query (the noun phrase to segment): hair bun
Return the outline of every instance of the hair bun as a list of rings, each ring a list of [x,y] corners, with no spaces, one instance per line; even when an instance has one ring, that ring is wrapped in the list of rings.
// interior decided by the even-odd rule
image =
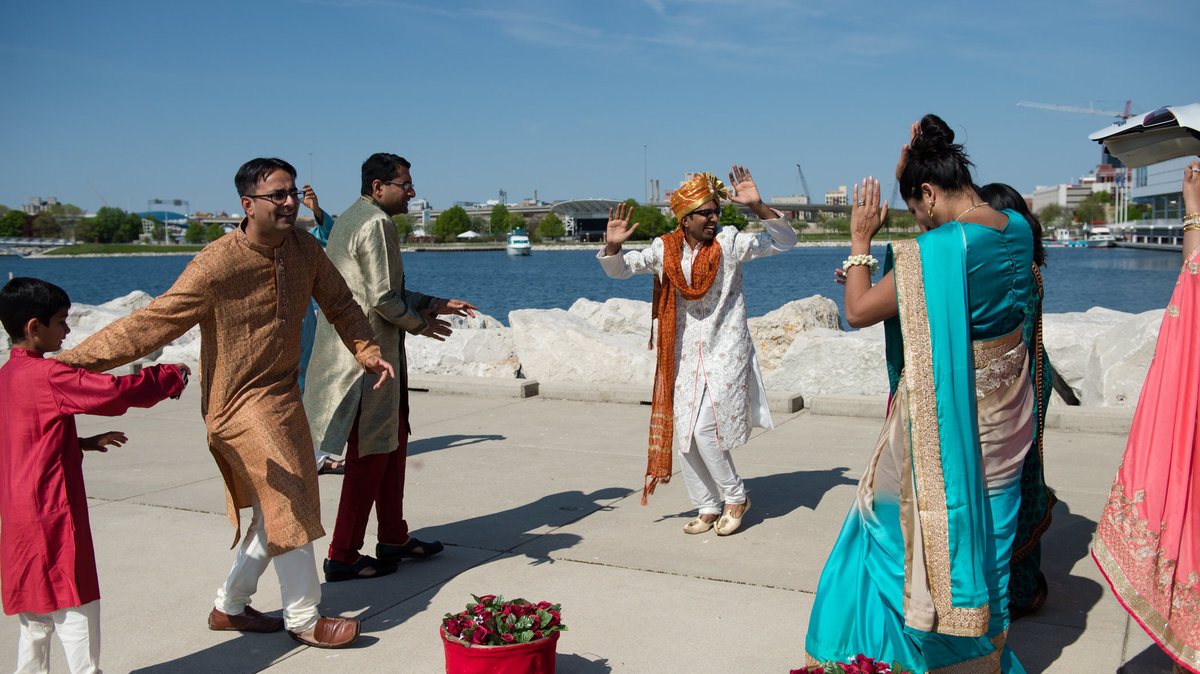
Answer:
[[[927,114],[921,119],[919,127],[919,134],[913,139],[912,146],[920,150],[926,149],[933,150],[952,147],[955,136],[953,131],[939,116],[932,114]]]

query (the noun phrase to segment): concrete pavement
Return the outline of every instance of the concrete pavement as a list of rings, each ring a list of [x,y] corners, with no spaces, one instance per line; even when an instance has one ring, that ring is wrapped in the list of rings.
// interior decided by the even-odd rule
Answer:
[[[760,431],[734,455],[754,501],[742,531],[730,537],[684,535],[680,527],[692,516],[681,477],[659,488],[646,507],[639,506],[650,407],[641,404],[414,392],[405,513],[417,537],[442,539],[447,550],[434,559],[404,562],[396,574],[382,578],[324,585],[323,612],[362,618],[364,634],[353,648],[333,651],[303,647],[282,634],[210,632],[204,621],[233,557],[221,479],[206,447],[196,385],[183,398],[115,419],[79,417],[81,435],[121,429],[131,437],[129,445],[84,460],[103,597],[103,668],[109,672],[444,672],[438,629],[443,613],[460,611],[472,593],[560,602],[568,630],[558,642],[558,672],[779,672],[802,666],[803,641],[816,584],[881,425],[863,401],[819,399],[802,411],[775,415],[776,431]],[[1170,672],[1170,664],[1113,598],[1086,550],[1124,447],[1127,412],[1095,425],[1073,410],[1047,434],[1046,471],[1061,500],[1044,543],[1050,597],[1042,612],[1012,625],[1009,642],[1029,672]],[[7,616],[0,623],[0,668],[15,662],[17,619]],[[332,529],[341,477],[320,477],[323,521]],[[254,607],[278,615],[281,603],[273,570],[267,570]],[[58,641],[52,647],[53,672],[66,672]],[[327,551],[328,536],[316,542],[319,557]],[[373,526],[368,529],[367,553],[374,549]]]

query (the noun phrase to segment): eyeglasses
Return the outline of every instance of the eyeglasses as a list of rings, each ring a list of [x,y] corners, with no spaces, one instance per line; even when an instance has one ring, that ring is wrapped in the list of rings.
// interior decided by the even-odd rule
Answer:
[[[246,194],[242,196],[265,199],[277,205],[282,205],[286,203],[289,197],[300,203],[305,193],[297,190],[279,190],[266,194]]]
[[[398,182],[394,181],[380,181],[384,184],[387,184],[396,186],[400,188],[406,192],[411,189],[415,191],[415,187],[413,182],[409,181],[402,181]]]
[[[711,217],[715,217],[719,218],[721,214],[721,209],[698,209],[692,212],[688,215],[692,215],[707,219]]]

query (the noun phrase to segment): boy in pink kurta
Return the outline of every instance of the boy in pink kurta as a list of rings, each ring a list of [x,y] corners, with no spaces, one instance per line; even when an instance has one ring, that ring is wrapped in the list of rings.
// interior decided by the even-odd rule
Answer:
[[[48,671],[49,636],[57,630],[72,672],[96,671],[99,649],[99,588],[82,471],[83,450],[106,451],[108,445],[119,446],[127,439],[118,431],[87,438],[77,437],[74,414],[121,415],[131,407],[149,407],[168,397],[178,397],[186,383],[187,367],[171,365],[154,366],[125,377],[89,373],[43,357],[45,352],[58,350],[69,329],[65,323],[70,303],[65,291],[38,279],[15,278],[0,290],[0,317],[15,345],[0,372],[0,574],[0,593],[5,614],[19,614],[21,626],[17,671]]]

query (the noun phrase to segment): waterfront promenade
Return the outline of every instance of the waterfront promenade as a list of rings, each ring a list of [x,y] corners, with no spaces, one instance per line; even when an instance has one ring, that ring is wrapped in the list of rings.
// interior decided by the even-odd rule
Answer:
[[[283,635],[210,632],[204,623],[215,592],[233,558],[221,480],[207,449],[199,408],[199,388],[194,382],[181,399],[114,419],[79,417],[82,435],[120,428],[131,437],[128,446],[84,459],[103,600],[103,668],[110,673],[444,671],[438,628],[443,613],[461,610],[473,592],[561,602],[567,630],[558,642],[558,671],[563,674],[713,672],[782,673],[799,666],[813,593],[880,427],[883,401],[817,397],[801,412],[775,415],[776,431],[756,430],[751,442],[734,453],[754,502],[743,530],[730,537],[684,535],[680,529],[690,516],[682,477],[659,487],[646,508],[639,505],[649,411],[645,405],[417,392],[413,396],[405,513],[417,537],[442,539],[448,547],[437,559],[404,562],[396,574],[383,578],[323,585],[323,611],[362,618],[363,634],[356,646],[339,652],[304,647]],[[1123,449],[1130,410],[1054,409],[1046,445],[1047,477],[1061,499],[1044,543],[1050,597],[1042,612],[1012,625],[1009,642],[1029,672],[1170,672],[1170,664],[1111,596],[1086,549]],[[0,668],[15,662],[17,620],[7,615],[0,623]],[[341,477],[320,476],[323,522],[333,526]],[[281,603],[273,570],[267,570],[254,606],[278,616]],[[52,672],[65,672],[61,648],[55,640]],[[329,536],[315,544],[323,557]],[[364,551],[373,549],[373,524]]]

